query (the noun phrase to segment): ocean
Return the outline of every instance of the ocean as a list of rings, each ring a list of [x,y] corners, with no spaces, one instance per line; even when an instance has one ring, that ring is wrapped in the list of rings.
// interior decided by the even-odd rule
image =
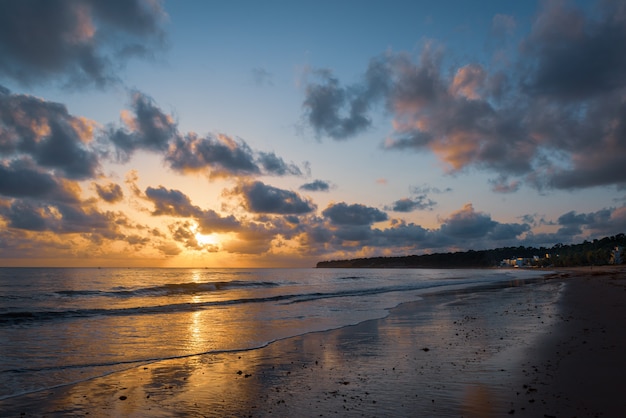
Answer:
[[[389,309],[405,302],[419,301],[423,294],[517,280],[534,279],[545,273],[531,270],[464,270],[396,269],[213,269],[75,268],[0,268],[0,400],[96,378],[123,370],[166,360],[214,353],[252,350],[282,339],[311,332],[338,328],[386,316]]]

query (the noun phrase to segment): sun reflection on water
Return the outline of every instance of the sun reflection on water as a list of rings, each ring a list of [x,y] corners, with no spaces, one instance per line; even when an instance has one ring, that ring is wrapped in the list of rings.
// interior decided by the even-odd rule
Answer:
[[[194,352],[200,352],[200,351],[204,345],[204,342],[202,326],[202,314],[205,313],[201,310],[196,310],[190,313],[189,330],[189,336],[185,345],[187,350]],[[200,302],[200,297],[195,295],[191,297],[191,303],[196,304]]]

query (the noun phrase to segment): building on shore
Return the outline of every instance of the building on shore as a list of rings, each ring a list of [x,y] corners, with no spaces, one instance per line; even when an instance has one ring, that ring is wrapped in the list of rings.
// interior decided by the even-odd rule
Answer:
[[[623,263],[622,251],[622,247],[616,246],[613,250],[610,257],[610,264],[618,265]]]

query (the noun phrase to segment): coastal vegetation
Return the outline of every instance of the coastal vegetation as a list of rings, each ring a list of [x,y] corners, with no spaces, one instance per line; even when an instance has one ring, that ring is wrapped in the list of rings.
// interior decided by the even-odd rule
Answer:
[[[521,267],[570,267],[615,264],[622,264],[625,258],[626,236],[623,232],[617,235],[570,245],[559,243],[550,248],[542,247],[508,247],[486,250],[471,250],[467,251],[391,257],[379,257],[322,261],[317,263],[317,268],[483,268],[500,266]]]

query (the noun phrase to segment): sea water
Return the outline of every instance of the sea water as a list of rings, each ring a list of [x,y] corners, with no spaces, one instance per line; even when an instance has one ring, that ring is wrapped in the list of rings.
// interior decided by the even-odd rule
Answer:
[[[222,352],[255,349],[277,340],[310,332],[332,329],[386,316],[389,309],[404,302],[420,300],[420,295],[448,289],[457,289],[499,282],[538,277],[542,273],[525,270],[458,270],[402,269],[139,269],[135,268],[103,269],[67,268],[0,268],[0,400],[26,393],[43,390],[89,379],[167,359]]]

